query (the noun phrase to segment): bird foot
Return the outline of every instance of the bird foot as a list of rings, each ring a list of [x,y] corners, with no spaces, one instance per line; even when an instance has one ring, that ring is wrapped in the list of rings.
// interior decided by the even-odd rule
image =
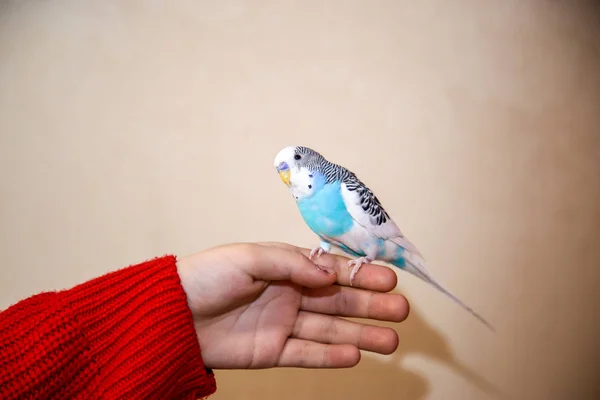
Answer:
[[[348,266],[354,266],[351,272],[350,277],[350,286],[353,286],[353,282],[354,280],[356,275],[364,263],[372,263],[370,262],[374,261],[367,257],[361,257],[356,259],[348,261]]]
[[[312,262],[313,258],[319,258],[322,254],[327,253],[328,253],[326,250],[321,247],[317,247],[317,248],[312,249],[310,253],[309,258]]]

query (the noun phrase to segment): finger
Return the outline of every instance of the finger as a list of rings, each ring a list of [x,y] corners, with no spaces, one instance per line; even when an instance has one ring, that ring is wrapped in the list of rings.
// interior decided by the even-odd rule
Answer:
[[[324,344],[295,338],[291,338],[286,341],[277,366],[282,367],[321,368],[346,368],[355,366],[360,360],[360,352],[357,347],[345,344]]]
[[[292,336],[296,338],[314,341],[326,344],[348,344],[353,345],[360,349],[374,352],[382,354],[391,354],[397,349],[399,342],[398,334],[392,328],[373,326],[354,322],[335,317],[301,311],[298,315]]]
[[[385,266],[374,264],[363,264],[353,283],[353,287],[361,288],[381,292],[388,292],[394,289],[397,283],[397,274],[390,268]],[[321,255],[319,258],[314,260],[319,264],[336,271],[337,275],[337,283],[346,286],[350,286],[350,274],[353,267],[347,264],[350,258],[330,253]],[[309,258],[311,250],[285,243],[273,242],[264,242],[259,245],[291,250],[298,252]]]
[[[310,288],[321,287],[334,284],[336,280],[336,275],[334,271],[327,271],[326,269],[311,261],[306,256],[299,252],[283,248],[249,245],[245,251],[246,256],[250,257],[251,261],[244,264],[245,271],[255,279],[271,281],[274,280],[288,280],[299,285]]]
[[[402,322],[408,317],[410,310],[409,304],[407,300],[402,294],[378,293],[356,288],[335,285],[321,288],[307,288],[303,290],[300,309],[306,311],[317,313],[358,318],[365,318],[395,322]]]

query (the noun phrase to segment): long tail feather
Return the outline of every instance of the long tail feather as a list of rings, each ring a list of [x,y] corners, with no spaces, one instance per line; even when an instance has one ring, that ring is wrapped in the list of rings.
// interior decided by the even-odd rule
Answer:
[[[393,264],[425,281],[425,282],[430,284],[449,297],[469,312],[478,319],[490,329],[495,332],[495,328],[481,316],[457,297],[435,280],[426,269],[424,261],[422,258],[408,251],[404,251],[404,256],[405,264],[401,266],[393,263]]]

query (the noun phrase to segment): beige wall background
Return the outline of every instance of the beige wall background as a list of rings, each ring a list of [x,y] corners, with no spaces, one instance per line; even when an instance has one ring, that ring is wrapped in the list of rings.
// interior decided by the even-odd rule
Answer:
[[[557,1],[258,1],[114,1],[3,1],[0,10],[0,243],[0,307],[40,291],[65,288],[120,267],[166,253],[182,255],[224,242],[275,240],[311,247],[317,244],[271,165],[279,148],[291,144],[308,145],[355,171],[378,195],[407,236],[420,247],[438,279],[497,326],[495,335],[449,300],[402,271],[397,289],[412,302],[412,314],[405,323],[395,325],[402,339],[398,352],[387,358],[365,353],[359,367],[348,370],[217,371],[218,392],[213,399],[552,399],[593,399],[600,394],[597,378],[600,292],[600,12],[592,3]]]

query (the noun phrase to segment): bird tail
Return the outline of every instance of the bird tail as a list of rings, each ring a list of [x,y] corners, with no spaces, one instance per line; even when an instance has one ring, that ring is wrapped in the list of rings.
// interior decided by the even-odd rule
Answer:
[[[495,331],[495,329],[492,325],[476,312],[448,290],[433,278],[426,268],[424,259],[421,256],[406,250],[403,254],[403,260],[392,264],[414,275],[433,286],[456,302],[493,331]]]

